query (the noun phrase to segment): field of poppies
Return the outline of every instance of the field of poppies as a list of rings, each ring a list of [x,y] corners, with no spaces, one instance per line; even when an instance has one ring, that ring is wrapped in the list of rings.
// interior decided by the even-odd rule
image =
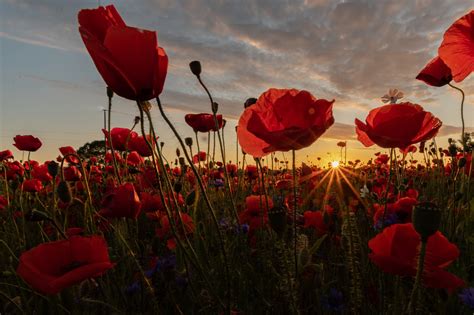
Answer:
[[[33,152],[41,149],[42,141],[33,135],[16,135],[13,145],[25,154],[21,161],[6,147],[0,154],[0,314],[334,314],[472,314],[474,307],[474,196],[473,137],[464,130],[464,117],[461,113],[462,134],[442,147],[434,140],[443,122],[418,104],[402,101],[403,93],[392,89],[363,121],[356,118],[354,131],[362,145],[381,147],[370,161],[342,159],[347,142],[338,142],[335,151],[341,150],[341,160],[324,165],[319,161],[295,162],[298,151],[315,143],[334,123],[332,108],[335,101],[317,98],[306,90],[270,88],[257,98],[248,98],[236,129],[239,152],[235,158],[228,155],[223,130],[226,122],[203,79],[200,61],[192,61],[189,68],[209,98],[209,113],[189,114],[183,118],[196,134],[195,138],[182,138],[166,114],[166,104],[160,98],[168,71],[168,56],[158,44],[155,32],[127,26],[113,5],[78,12],[79,32],[97,69],[107,86],[109,117],[103,140],[92,150],[61,147],[57,161],[35,162]],[[437,55],[416,77],[432,87],[448,86],[459,91],[462,114],[465,95],[459,85],[474,69],[474,11],[469,12],[447,29]],[[181,144],[174,156],[165,156],[149,113],[157,110]],[[130,100],[138,111],[132,128],[111,126],[111,107],[118,96]],[[199,134],[207,134],[214,143],[199,143]],[[278,152],[290,152],[292,159],[280,161]]]

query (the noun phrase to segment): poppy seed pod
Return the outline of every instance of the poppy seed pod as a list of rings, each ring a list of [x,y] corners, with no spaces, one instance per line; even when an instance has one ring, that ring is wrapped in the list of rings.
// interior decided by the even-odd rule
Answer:
[[[193,145],[193,139],[190,137],[186,137],[185,140],[185,144],[190,147]]]
[[[421,237],[422,241],[427,241],[427,239],[437,231],[439,227],[441,218],[441,212],[437,205],[433,203],[429,202],[423,202],[416,205],[413,211],[412,219],[414,228]]]
[[[189,65],[192,73],[197,76],[200,76],[202,70],[201,65],[199,61],[191,61]]]
[[[67,182],[65,181],[60,181],[57,188],[57,192],[60,200],[65,203],[70,203],[72,199],[72,195],[71,190]]]
[[[135,116],[134,119],[134,124],[138,124],[140,122],[141,118],[139,116]]]

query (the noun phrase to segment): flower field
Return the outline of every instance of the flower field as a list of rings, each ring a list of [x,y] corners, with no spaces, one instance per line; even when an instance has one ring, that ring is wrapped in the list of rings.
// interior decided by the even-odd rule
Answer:
[[[381,149],[368,161],[346,158],[347,141],[333,144],[341,158],[326,164],[320,160],[297,163],[298,150],[311,147],[334,125],[333,106],[338,99],[323,99],[306,90],[269,88],[257,98],[249,98],[243,104],[234,139],[224,139],[226,120],[205,81],[206,67],[196,60],[189,63],[190,72],[209,99],[209,112],[182,117],[195,137],[182,137],[167,113],[166,100],[159,97],[166,87],[169,60],[164,47],[160,47],[155,32],[128,26],[113,5],[78,11],[79,33],[94,64],[107,87],[108,115],[102,139],[87,148],[60,147],[57,160],[37,161],[34,156],[46,140],[32,135],[16,135],[12,143],[24,156],[20,159],[8,148],[0,148],[0,314],[472,314],[474,310],[474,137],[466,131],[463,110],[465,97],[461,82],[474,71],[474,11],[469,12],[446,29],[438,53],[415,78],[435,89],[445,85],[452,88],[461,102],[462,133],[445,144],[435,142],[443,121],[420,105],[406,100],[402,92],[393,88],[378,105],[354,121],[354,133],[362,145]],[[127,99],[137,112],[131,128],[113,125],[112,108],[117,98]],[[150,113],[158,112],[180,145],[174,154],[165,154]],[[238,144],[237,156],[230,156],[230,147]],[[288,159],[281,160],[280,152],[287,152]]]

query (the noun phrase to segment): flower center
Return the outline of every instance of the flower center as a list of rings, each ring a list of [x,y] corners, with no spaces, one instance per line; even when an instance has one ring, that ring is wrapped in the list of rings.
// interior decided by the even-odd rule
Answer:
[[[309,115],[311,115],[315,114],[315,110],[312,106],[311,109],[310,107],[308,111]]]

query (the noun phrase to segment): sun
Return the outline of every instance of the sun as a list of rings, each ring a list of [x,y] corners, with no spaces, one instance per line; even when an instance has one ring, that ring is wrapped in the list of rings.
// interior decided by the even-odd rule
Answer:
[[[334,168],[338,168],[339,166],[339,161],[333,161],[331,162],[331,166],[334,170]]]

